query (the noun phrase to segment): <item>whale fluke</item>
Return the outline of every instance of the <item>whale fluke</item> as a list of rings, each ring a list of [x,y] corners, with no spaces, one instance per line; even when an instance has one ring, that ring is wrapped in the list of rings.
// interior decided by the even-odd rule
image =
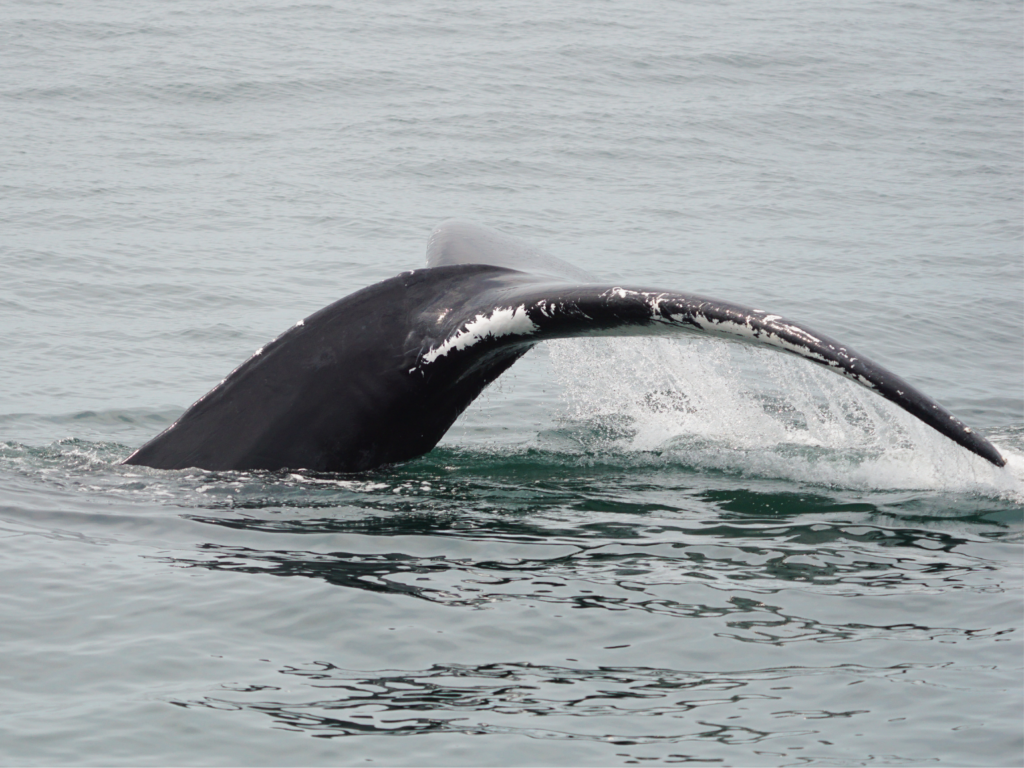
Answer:
[[[778,315],[691,294],[607,283],[505,234],[467,222],[449,220],[432,232],[428,247],[428,267],[402,274],[351,294],[308,317],[262,348],[186,411],[174,424],[132,454],[124,463],[168,469],[195,467],[211,470],[304,469],[331,472],[360,471],[411,459],[430,451],[482,390],[536,344],[549,339],[596,335],[696,333],[767,346],[804,357],[878,393],[965,448],[1001,467],[1006,461],[992,445],[927,396],[891,372],[840,343]]]

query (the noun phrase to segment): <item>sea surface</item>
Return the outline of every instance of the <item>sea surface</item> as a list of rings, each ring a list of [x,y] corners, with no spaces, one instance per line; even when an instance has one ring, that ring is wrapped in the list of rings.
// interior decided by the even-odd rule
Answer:
[[[0,765],[459,765],[1010,766],[1024,763],[1024,255],[1022,6],[1017,0],[624,2],[318,2],[217,0],[60,2],[4,0],[0,18]],[[912,382],[988,437],[1008,460],[1001,470],[966,452],[869,392],[800,360],[712,340],[619,339],[561,342],[533,350],[467,411],[433,453],[403,465],[355,475],[150,470],[119,463],[268,340],[333,300],[422,263],[431,227],[454,215],[502,229],[614,283],[695,292],[782,314],[847,343]]]

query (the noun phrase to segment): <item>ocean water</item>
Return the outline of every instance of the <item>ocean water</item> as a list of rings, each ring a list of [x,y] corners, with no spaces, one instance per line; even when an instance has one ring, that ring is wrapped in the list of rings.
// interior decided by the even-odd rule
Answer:
[[[41,765],[1019,765],[1024,761],[1024,535],[1024,256],[1022,7],[1016,1],[539,3],[63,2],[7,1],[0,6],[0,517],[0,764]],[[849,344],[911,381],[991,439],[1009,461],[997,470],[850,383],[790,358],[713,341],[632,339],[566,341],[533,350],[466,412],[435,452],[407,464],[356,475],[159,471],[119,464],[260,346],[299,319],[357,289],[422,264],[430,228],[453,215],[501,228],[611,281],[701,293],[784,314]]]

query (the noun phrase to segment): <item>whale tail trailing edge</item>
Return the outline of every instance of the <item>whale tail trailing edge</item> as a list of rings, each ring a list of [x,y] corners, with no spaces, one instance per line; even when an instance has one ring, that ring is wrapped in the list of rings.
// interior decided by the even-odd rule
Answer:
[[[173,469],[189,467],[222,470],[301,468],[337,472],[360,471],[416,457],[432,449],[456,419],[481,391],[533,346],[547,339],[597,335],[699,334],[766,346],[803,357],[878,393],[965,448],[1001,467],[1006,462],[993,446],[916,388],[844,345],[778,315],[690,294],[600,283],[590,275],[502,233],[465,222],[448,221],[431,234],[427,268],[403,274],[354,293],[315,313],[261,349],[185,412],[178,421],[126,459],[126,463]]]

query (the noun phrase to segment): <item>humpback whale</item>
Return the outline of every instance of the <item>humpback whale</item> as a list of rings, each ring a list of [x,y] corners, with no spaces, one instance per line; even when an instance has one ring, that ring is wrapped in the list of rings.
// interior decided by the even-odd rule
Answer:
[[[305,318],[258,351],[188,409],[177,421],[128,457],[124,463],[164,469],[195,467],[209,470],[302,469],[329,472],[359,472],[414,458],[431,451],[457,418],[484,389],[536,344],[549,339],[596,335],[661,334],[701,334],[770,347],[808,359],[881,395],[973,453],[1000,467],[1006,462],[990,443],[912,385],[838,341],[773,313],[686,293],[608,283],[504,233],[464,221],[452,220],[440,224],[430,235],[426,268],[406,272],[358,291]]]

